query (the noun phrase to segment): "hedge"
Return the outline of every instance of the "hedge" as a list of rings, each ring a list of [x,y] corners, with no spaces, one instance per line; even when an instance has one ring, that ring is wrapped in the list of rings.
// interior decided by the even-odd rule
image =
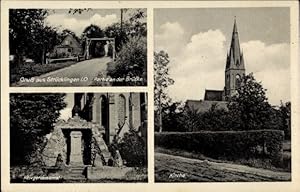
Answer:
[[[282,161],[282,155],[284,132],[280,130],[251,130],[249,131],[220,131],[214,132],[210,131],[196,132],[169,132],[155,133],[155,146],[172,149],[178,149],[200,153],[208,157],[219,159],[225,159],[229,160],[255,158],[270,158],[274,164]]]

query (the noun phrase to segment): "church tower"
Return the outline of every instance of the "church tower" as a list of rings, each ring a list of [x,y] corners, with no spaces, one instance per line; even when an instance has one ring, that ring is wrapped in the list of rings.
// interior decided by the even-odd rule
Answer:
[[[225,98],[227,99],[234,95],[236,93],[236,89],[240,86],[240,83],[241,79],[245,73],[245,68],[243,54],[240,49],[239,39],[238,34],[236,20],[235,18],[233,27],[232,38],[229,52],[227,55],[226,65],[225,74],[225,89],[224,87]]]

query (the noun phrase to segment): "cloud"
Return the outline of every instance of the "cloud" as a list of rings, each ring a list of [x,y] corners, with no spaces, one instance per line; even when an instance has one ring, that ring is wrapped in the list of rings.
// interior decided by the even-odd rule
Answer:
[[[246,55],[245,56],[246,68],[250,71],[256,72],[260,72],[262,70],[274,70],[289,68],[290,62],[290,51],[289,44],[285,43],[275,44],[266,45],[264,42],[256,40],[252,41],[249,41],[245,43],[242,43],[241,46]],[[249,63],[249,65],[246,64]]]
[[[204,98],[205,89],[211,89],[222,90],[224,87],[224,74],[226,59],[226,55],[228,48],[226,44],[226,38],[221,30],[210,30],[192,35],[187,43],[182,43],[183,36],[185,35],[184,30],[178,23],[165,23],[160,27],[161,32],[155,35],[155,49],[162,49],[168,52],[171,58],[170,67],[170,76],[175,80],[175,84],[169,87],[169,95],[176,101],[184,101],[187,99],[194,99],[199,100]],[[280,104],[280,100],[286,101],[290,101],[290,53],[289,44],[285,43],[267,45],[263,42],[258,40],[254,40],[240,44],[244,54],[246,69],[246,73],[253,72],[256,79],[262,82],[263,87],[267,89],[267,96],[271,104],[277,105]],[[173,32],[178,30],[178,34]],[[227,37],[229,41],[231,37]]]
[[[170,87],[170,94],[174,99],[178,100],[195,99],[199,100],[203,98],[205,90],[205,88],[212,89],[223,89],[224,85],[224,73],[225,57],[226,51],[224,48],[224,44],[226,39],[220,30],[209,30],[209,31],[193,35],[190,40],[186,45],[183,45],[183,50],[170,65],[170,75],[175,79],[175,84]]]
[[[176,62],[176,73],[180,73],[183,75],[191,74],[191,73],[206,72],[213,71],[224,66],[225,53],[224,44],[226,39],[220,30],[209,30],[209,31],[202,33],[197,34],[192,36],[190,42],[184,46],[183,50],[177,58],[183,62]],[[185,70],[181,70],[184,63]]]
[[[46,21],[47,25],[51,26],[58,27],[62,30],[64,29],[68,29],[76,33],[76,35],[80,36],[84,29],[88,26],[92,24],[96,25],[103,29],[113,23],[117,22],[118,20],[117,15],[114,14],[102,16],[98,14],[95,14],[89,18],[85,19],[79,19],[74,17],[70,17],[70,15],[66,14],[52,14],[54,15],[49,15],[46,19]]]
[[[263,42],[257,40],[255,41],[251,41],[241,44],[245,54],[244,54],[246,69],[247,72],[253,72],[256,80],[262,82],[263,87],[267,89],[267,96],[271,104],[279,104],[281,100],[286,101],[290,101],[290,51],[289,44],[285,43],[267,45]]]
[[[155,37],[155,50],[158,51],[163,50],[167,52],[171,57],[173,57],[180,53],[181,49],[184,45],[184,40],[183,38],[185,33],[184,30],[180,24],[176,22],[174,23],[172,23],[168,22],[160,26],[161,33],[156,34]]]

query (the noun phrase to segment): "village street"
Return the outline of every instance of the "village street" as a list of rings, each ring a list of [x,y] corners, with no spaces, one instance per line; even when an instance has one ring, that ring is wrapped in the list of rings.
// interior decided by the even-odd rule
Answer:
[[[111,61],[111,57],[103,57],[101,58],[97,58],[89,60],[82,61],[68,67],[47,73],[37,77],[30,78],[24,82],[19,81],[15,86],[29,86],[33,87],[64,86],[88,86],[92,84],[95,77],[97,77],[99,73],[106,74],[107,63]]]
[[[180,182],[202,181],[205,182],[224,182],[229,181],[234,182],[241,181],[239,182],[272,181],[287,181],[291,179],[291,176],[289,172],[278,172],[269,170],[250,167],[249,166],[226,163],[219,163],[210,161],[194,159],[178,156],[155,152],[155,181]]]

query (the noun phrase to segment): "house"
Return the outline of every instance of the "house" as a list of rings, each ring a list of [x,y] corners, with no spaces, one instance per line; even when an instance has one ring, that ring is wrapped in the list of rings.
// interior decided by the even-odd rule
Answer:
[[[56,45],[54,48],[50,57],[53,58],[63,58],[75,56],[81,55],[83,51],[81,46],[77,39],[72,35],[71,34],[67,34],[63,40],[60,45]]]

